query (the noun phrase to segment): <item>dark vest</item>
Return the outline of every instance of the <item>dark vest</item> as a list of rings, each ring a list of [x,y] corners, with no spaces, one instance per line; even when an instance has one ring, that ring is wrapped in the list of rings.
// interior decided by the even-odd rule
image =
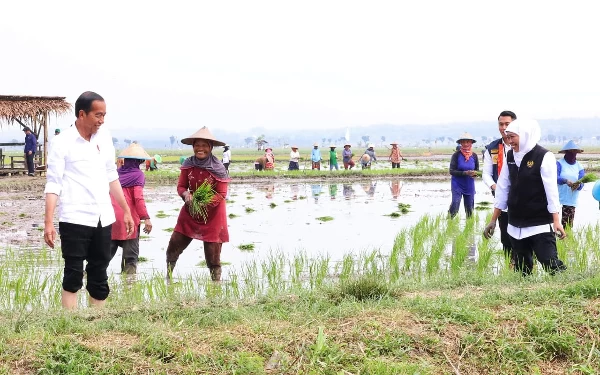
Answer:
[[[493,168],[492,169],[492,177],[494,182],[497,183],[498,178],[499,174],[498,167],[498,162],[499,146],[502,141],[502,137],[492,142],[485,147],[489,152],[492,159]]]
[[[541,176],[541,166],[543,158],[548,151],[539,145],[537,145],[523,157],[520,168],[515,163],[512,149],[507,153],[506,166],[509,172],[509,178],[511,184],[508,197],[508,223],[516,227],[528,227],[553,223],[553,218],[547,208],[548,203],[544,187]]]

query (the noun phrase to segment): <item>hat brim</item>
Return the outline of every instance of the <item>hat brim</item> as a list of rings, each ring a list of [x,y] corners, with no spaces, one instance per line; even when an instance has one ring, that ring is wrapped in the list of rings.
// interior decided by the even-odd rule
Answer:
[[[462,139],[458,139],[456,142],[457,144],[461,142],[459,141],[465,140],[469,140],[473,142],[471,143],[476,143],[478,142],[474,139],[468,138],[460,138]]]
[[[207,141],[212,143],[213,146],[225,146],[225,143],[217,140],[213,140],[204,138],[185,138],[180,141],[183,144],[189,145],[193,145],[194,141],[199,139]]]
[[[582,149],[564,149],[566,150],[561,150],[557,153],[564,154],[568,151],[576,151],[578,153],[582,153],[585,151]]]
[[[129,159],[146,160],[151,160],[152,158],[152,157],[134,156],[118,156],[119,159]]]

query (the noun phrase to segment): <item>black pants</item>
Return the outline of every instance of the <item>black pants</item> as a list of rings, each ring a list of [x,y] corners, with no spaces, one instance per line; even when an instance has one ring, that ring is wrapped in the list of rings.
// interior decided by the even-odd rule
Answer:
[[[111,259],[111,233],[112,225],[102,227],[99,222],[97,227],[93,227],[63,222],[59,222],[59,228],[62,247],[62,256],[65,261],[63,281],[63,289],[74,294],[83,287],[83,263],[87,261],[86,269],[87,283],[86,287],[91,297],[97,300],[105,300],[109,294],[107,268]]]
[[[34,159],[35,153],[33,152],[30,154],[26,153],[25,155],[26,163],[29,175],[34,173]]]
[[[228,168],[230,164],[230,162],[226,162],[228,163],[223,163],[224,166],[227,172],[228,172]]]
[[[554,232],[546,232],[518,240],[511,237],[511,241],[515,259],[515,271],[519,271],[526,275],[531,274],[533,267],[533,256],[534,254],[546,272],[553,274],[567,269],[560,259],[558,259],[555,234]]]
[[[396,163],[392,162],[392,169],[399,168],[400,168],[400,163]]]
[[[512,252],[512,247],[511,238],[507,231],[508,223],[508,212],[501,212],[500,216],[499,216],[498,220],[500,231],[500,236],[501,242],[503,246],[504,253],[506,257],[511,257],[514,261],[514,256]]]
[[[288,170],[299,170],[299,163],[294,161],[290,161],[289,163]]]

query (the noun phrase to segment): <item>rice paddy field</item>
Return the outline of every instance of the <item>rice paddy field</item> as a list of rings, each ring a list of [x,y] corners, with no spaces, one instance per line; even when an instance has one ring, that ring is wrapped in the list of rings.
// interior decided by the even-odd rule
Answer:
[[[600,279],[598,269],[600,254],[600,210],[587,185],[582,192],[574,226],[567,239],[558,242],[560,256],[569,270],[552,278],[537,266],[530,278],[515,274],[504,256],[498,236],[486,241],[481,234],[491,214],[492,197],[481,181],[477,181],[476,214],[468,220],[462,214],[451,221],[446,214],[450,201],[449,181],[424,175],[419,179],[407,175],[349,174],[338,181],[319,176],[296,178],[269,177],[232,183],[227,198],[231,242],[223,246],[223,282],[211,283],[200,243],[195,241],[182,255],[175,270],[174,282],[165,282],[165,249],[182,203],[171,180],[177,169],[160,171],[166,178],[154,180],[144,189],[154,228],[151,234],[141,238],[138,276],[120,276],[119,251],[110,266],[111,294],[105,309],[88,309],[84,292],[80,296],[80,310],[66,313],[60,309],[62,266],[60,248],[50,249],[42,245],[43,223],[42,178],[25,178],[5,183],[0,201],[0,374],[548,374],[593,374],[600,373]]]

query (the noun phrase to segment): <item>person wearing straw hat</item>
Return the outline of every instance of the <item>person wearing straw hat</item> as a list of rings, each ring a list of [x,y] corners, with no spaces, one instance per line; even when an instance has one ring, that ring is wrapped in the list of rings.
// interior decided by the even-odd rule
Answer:
[[[186,159],[181,167],[181,171],[177,187],[178,194],[183,199],[184,204],[177,219],[177,223],[172,234],[166,251],[167,269],[167,279],[170,280],[177,261],[180,255],[189,245],[193,239],[203,241],[205,259],[212,281],[221,281],[221,262],[220,257],[222,244],[229,241],[229,236],[227,224],[226,203],[225,199],[230,179],[225,167],[212,153],[213,147],[226,145],[225,143],[217,140],[207,128],[203,127],[192,135],[181,140],[182,144],[193,145],[194,155]],[[214,193],[212,199],[206,206],[206,217],[192,214],[190,210],[193,205],[193,193],[205,182],[209,183]]]
[[[339,170],[336,150],[335,152],[336,146],[332,144],[328,147],[330,147],[329,156],[329,161],[330,171],[334,170],[332,169],[334,168],[337,170]]]
[[[298,151],[298,146],[294,145],[292,145],[290,153],[290,157],[288,169],[290,171],[295,170],[299,170],[299,161],[300,155]]]
[[[498,124],[498,129],[501,137],[486,145],[483,154],[483,166],[482,177],[483,181],[490,189],[495,197],[496,184],[500,173],[505,164],[508,151],[511,149],[505,131],[509,124],[518,118],[513,111],[502,111],[497,118]],[[498,219],[500,231],[500,238],[505,256],[514,264],[511,241],[507,231],[508,221],[508,215],[507,211],[502,211]]]
[[[573,140],[566,143],[559,152],[565,156],[556,162],[557,168],[557,179],[559,195],[559,201],[562,206],[562,218],[561,223],[565,228],[568,226],[572,228],[579,195],[579,193],[583,188],[584,184],[578,181],[584,177],[585,171],[583,167],[576,159],[578,154],[584,151],[577,146]]]
[[[392,146],[390,155],[389,156],[389,160],[391,161],[392,165],[392,169],[396,168],[400,168],[400,161],[404,159],[402,155],[398,146],[398,142],[395,141],[389,144]]]
[[[61,254],[64,260],[61,302],[64,309],[76,309],[78,300],[78,291],[83,287],[84,265],[90,304],[98,307],[103,306],[110,292],[108,281],[107,268],[111,259],[111,226],[115,221],[115,213],[111,203],[111,194],[123,211],[123,219],[127,233],[131,236],[134,224],[129,207],[123,194],[114,159],[115,149],[109,131],[103,126],[106,113],[106,104],[103,98],[96,93],[88,91],[81,94],[75,103],[75,114],[77,119],[74,126],[63,131],[60,137],[53,137],[50,150],[45,189],[45,209],[44,240],[49,247],[54,248],[57,234],[53,221],[57,203],[60,197],[59,227],[61,243]]]
[[[496,222],[502,211],[508,209],[508,225],[507,230],[511,240],[515,263],[515,271],[520,272],[525,276],[532,273],[534,255],[542,265],[545,271],[554,274],[567,268],[557,255],[556,237],[563,239],[567,236],[559,218],[560,204],[558,194],[556,159],[552,153],[537,144],[542,136],[538,121],[518,119],[511,122],[506,129],[507,138],[511,147],[507,154],[506,165],[501,171],[497,182],[494,209],[491,220],[484,230],[484,236],[489,239],[494,233]]]
[[[119,247],[123,249],[121,260],[121,272],[127,274],[136,274],[139,255],[140,226],[142,219],[144,222],[144,227],[143,231],[148,235],[152,229],[152,224],[146,206],[143,194],[143,190],[145,183],[145,176],[143,172],[140,168],[140,165],[151,158],[142,147],[136,143],[132,143],[118,155],[118,159],[122,161],[122,165],[117,171],[125,199],[128,205],[134,222],[133,231],[131,234],[127,233],[125,222],[122,220],[123,212],[114,197],[111,195],[112,206],[115,212],[116,220],[112,226],[111,237],[111,259],[114,257]]]
[[[456,152],[452,155],[449,168],[449,172],[451,176],[451,189],[452,199],[449,211],[450,218],[455,218],[459,210],[462,199],[467,218],[471,217],[474,207],[475,183],[474,179],[479,169],[479,161],[476,153],[472,152],[472,146],[476,141],[468,132],[464,132],[455,143],[460,144],[460,150]]]
[[[312,165],[311,169],[314,170],[320,170],[321,156],[318,143],[314,143],[313,145],[313,149],[311,152],[311,159]]]
[[[355,163],[351,160],[354,155],[352,152],[350,143],[346,142],[344,145],[344,149],[342,152],[343,162],[344,168],[345,170],[352,169],[355,165]]]
[[[230,164],[231,160],[231,155],[230,146],[227,144],[223,146],[223,153],[222,162],[228,174],[228,168]]]

